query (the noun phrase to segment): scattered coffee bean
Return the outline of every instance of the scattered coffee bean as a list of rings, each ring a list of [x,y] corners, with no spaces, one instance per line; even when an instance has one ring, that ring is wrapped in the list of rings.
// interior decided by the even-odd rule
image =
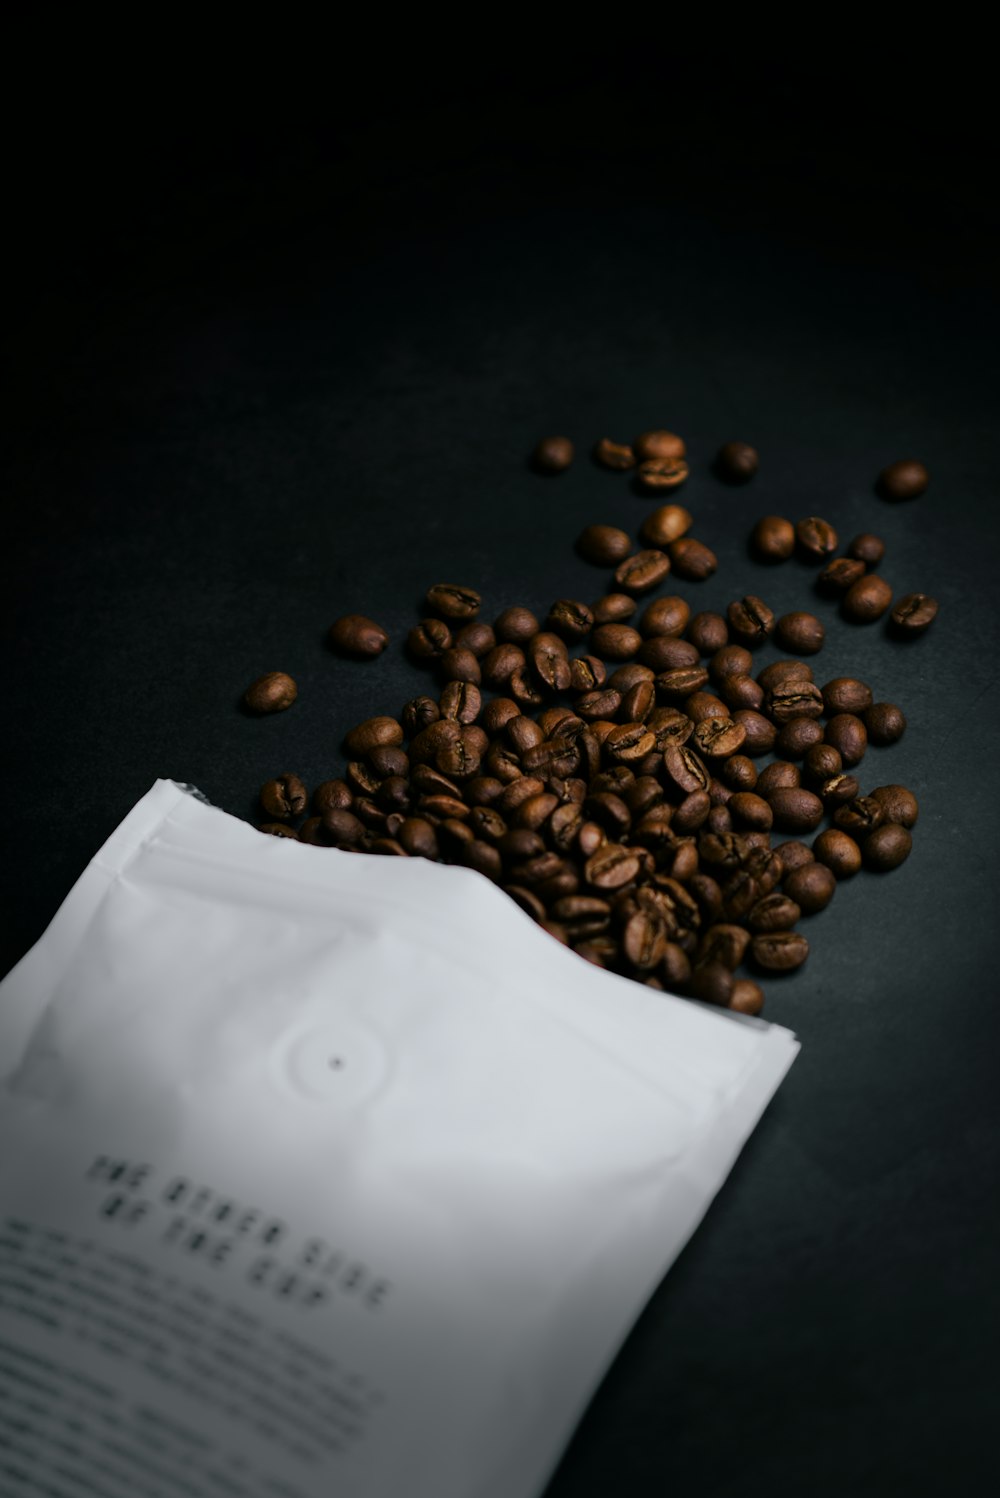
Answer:
[[[286,710],[295,702],[298,694],[297,685],[291,676],[283,672],[275,671],[267,673],[256,680],[245,692],[244,701],[248,709],[255,714],[263,715]]]
[[[925,492],[929,482],[929,474],[924,464],[917,460],[909,459],[894,462],[882,470],[879,476],[878,485],[879,492],[885,497],[892,500],[908,500],[918,497]]]
[[[764,993],[758,984],[749,979],[736,979],[733,984],[730,996],[728,1007],[735,1012],[753,1016],[759,1015],[762,1011],[764,1003]]]
[[[848,588],[841,603],[841,610],[845,618],[856,623],[867,623],[874,622],[885,614],[892,600],[892,589],[885,579],[872,572],[861,577]]]
[[[588,634],[594,623],[593,615],[586,605],[576,600],[560,599],[553,604],[546,621],[546,628],[556,633],[564,640],[571,642],[580,640]]]
[[[777,787],[769,794],[768,803],[773,814],[774,825],[781,831],[796,833],[811,832],[819,825],[824,813],[823,801],[805,787]]]
[[[848,833],[838,828],[828,828],[817,836],[813,844],[813,853],[816,860],[830,869],[837,880],[851,877],[859,871],[862,865],[862,856],[860,846]]]
[[[682,438],[669,431],[657,429],[645,432],[634,440],[632,447],[638,460],[642,462],[678,460],[686,457],[686,446]]]
[[[691,514],[683,507],[677,504],[666,504],[647,514],[640,528],[640,536],[646,545],[655,549],[663,550],[669,547],[670,543],[683,537],[690,529],[693,522]]]
[[[862,714],[870,742],[880,746],[892,745],[901,738],[906,728],[906,719],[901,709],[893,703],[872,703],[865,708]]]
[[[808,957],[809,947],[807,939],[795,931],[761,933],[752,938],[751,951],[754,962],[765,971],[777,973],[793,971],[802,966]]]
[[[821,621],[813,614],[802,611],[794,611],[783,616],[778,620],[775,632],[778,642],[782,648],[804,654],[815,654],[821,649],[825,636],[825,630]]]
[[[617,471],[623,471],[633,468],[636,462],[635,454],[632,448],[625,444],[616,443],[607,438],[603,438],[594,446],[594,459],[600,466]]]
[[[770,799],[771,794],[780,789],[798,788],[801,782],[801,773],[798,767],[786,761],[776,760],[764,768],[757,777],[756,788],[757,793],[766,799]]]
[[[777,684],[795,680],[812,682],[813,678],[812,668],[807,662],[800,660],[780,660],[772,663],[761,671],[756,678],[763,690],[768,693]]]
[[[865,576],[865,565],[863,561],[849,557],[837,557],[828,562],[818,575],[817,584],[830,593],[844,593]]]
[[[345,747],[350,755],[360,757],[365,755],[371,750],[380,746],[397,746],[403,744],[404,736],[401,724],[394,718],[382,714],[366,720],[350,730],[345,737]],[[452,725],[457,736],[458,726]]]
[[[810,717],[794,716],[784,722],[776,741],[776,750],[784,757],[793,759],[802,757],[810,747],[822,741],[824,729],[817,716]]]
[[[847,677],[839,677],[831,680],[822,689],[823,707],[827,714],[845,713],[862,714],[872,704],[872,692],[867,684],[855,678]]]
[[[874,870],[880,872],[893,870],[901,865],[909,855],[912,848],[912,838],[910,832],[904,827],[895,823],[884,823],[866,836],[862,844],[862,850],[866,864]]]
[[[787,874],[782,886],[786,895],[798,905],[803,915],[816,914],[827,906],[835,893],[837,881],[835,874],[826,864],[814,860],[804,864]]]
[[[376,657],[385,649],[389,639],[387,632],[378,624],[366,617],[358,614],[350,614],[341,617],[330,626],[328,637],[332,646],[341,653],[366,658]]]
[[[519,645],[524,645],[539,632],[540,624],[534,613],[524,606],[513,606],[504,610],[493,623],[497,641]]]
[[[747,443],[740,441],[729,441],[722,446],[715,458],[715,472],[727,482],[736,484],[748,482],[757,472],[759,465],[759,457],[757,451]]]
[[[897,634],[905,638],[921,635],[932,623],[936,617],[939,609],[938,602],[930,596],[920,593],[911,593],[899,600],[893,608],[890,617],[892,627]]]
[[[719,614],[711,612],[700,612],[690,619],[686,631],[687,638],[703,656],[713,655],[728,643],[728,626],[725,619]]]
[[[279,837],[296,839],[300,836],[295,830],[281,823],[272,823],[258,823],[258,831],[267,834]]]
[[[796,541],[803,559],[813,562],[824,561],[835,551],[838,543],[837,533],[829,523],[821,518],[813,516],[799,520],[795,527]]]
[[[625,559],[617,568],[614,574],[615,580],[619,587],[633,595],[646,592],[658,586],[669,573],[671,564],[667,555],[660,550],[648,549],[640,551]]]
[[[680,457],[655,459],[640,462],[637,472],[637,482],[642,489],[651,492],[675,489],[685,482],[689,474],[689,469],[686,460]]]
[[[308,792],[302,780],[294,773],[286,772],[280,776],[266,783],[262,788],[260,794],[260,803],[263,809],[272,818],[286,820],[302,814],[305,810],[308,803]]]
[[[909,789],[901,785],[893,784],[876,788],[871,794],[871,798],[883,809],[883,821],[898,824],[907,829],[911,829],[918,819],[919,809],[917,799]]]
[[[762,599],[754,595],[747,595],[741,599],[731,602],[727,609],[727,619],[730,632],[741,643],[750,649],[764,644],[775,629],[775,615]]]
[[[824,730],[825,741],[839,750],[844,766],[851,768],[858,764],[864,757],[867,747],[867,732],[862,718],[850,713],[840,713],[829,719]]]
[[[784,561],[791,557],[795,548],[796,533],[793,524],[783,517],[770,515],[758,520],[752,530],[750,540],[751,548],[760,560],[772,563]]]
[[[809,862],[813,861],[814,855],[806,843],[796,840],[791,840],[778,845],[775,851],[781,859],[783,874],[787,874]]]
[[[647,606],[642,615],[639,624],[640,632],[646,637],[662,636],[680,636],[684,631],[690,617],[690,607],[684,599],[676,596],[667,596],[656,600]]]
[[[877,566],[883,559],[885,552],[885,543],[876,535],[869,533],[861,533],[853,538],[848,547],[848,556],[857,559],[869,566]]]
[[[450,584],[440,583],[432,586],[428,591],[426,597],[427,606],[432,613],[446,619],[472,619],[478,614],[482,602],[479,593],[470,588]]]
[[[577,550],[584,559],[597,565],[614,566],[626,558],[632,550],[632,542],[627,533],[618,527],[602,524],[596,524],[585,527],[577,539]]]
[[[532,455],[533,466],[539,471],[549,474],[561,473],[571,465],[574,457],[574,446],[571,440],[563,436],[549,436],[540,440]]]
[[[679,539],[671,542],[668,549],[671,564],[679,576],[688,580],[698,581],[703,580],[714,573],[718,566],[717,557],[705,544],[689,536],[684,536]]]
[[[483,620],[474,620],[459,628],[454,637],[454,646],[470,650],[480,660],[496,647],[496,636],[491,626]]]
[[[607,594],[590,606],[595,624],[618,623],[630,618],[635,614],[637,607],[635,599],[624,593]]]

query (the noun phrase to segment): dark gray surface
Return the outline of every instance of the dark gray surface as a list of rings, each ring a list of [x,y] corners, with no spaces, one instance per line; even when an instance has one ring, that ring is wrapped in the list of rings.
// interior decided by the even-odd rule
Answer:
[[[167,252],[141,213],[131,255],[120,248],[121,180],[110,170],[83,269],[56,287],[40,278],[21,333],[9,495],[5,761],[4,967],[27,950],[98,846],[157,775],[195,782],[215,804],[250,818],[260,783],[289,768],[312,784],[339,771],[341,732],[370,712],[395,711],[431,679],[407,662],[401,645],[428,584],[445,579],[478,587],[488,619],[514,601],[542,610],[557,596],[597,597],[607,576],[574,556],[573,537],[589,521],[636,528],[652,503],[586,458],[592,441],[664,424],[687,438],[693,475],[679,496],[721,564],[708,583],[667,582],[699,609],[757,590],[777,612],[814,606],[829,628],[816,679],[856,673],[905,711],[910,726],[898,746],[870,750],[858,773],[864,787],[902,781],[921,799],[912,859],[892,876],[859,875],[806,927],[813,952],[800,974],[768,985],[766,1016],[796,1030],[804,1049],[701,1229],[649,1306],[600,1391],[551,1487],[551,1498],[607,1493],[933,1494],[963,1488],[984,1469],[997,1391],[996,802],[989,763],[997,730],[996,312],[974,197],[959,194],[948,224],[893,248],[866,216],[875,176],[863,172],[827,236],[813,184],[795,215],[796,166],[760,148],[776,214],[721,215],[703,193],[595,202],[586,140],[554,189],[501,119],[504,150],[453,146],[430,166],[416,145],[398,172],[371,173],[380,141],[330,167],[314,154],[293,181],[228,165],[231,209],[220,208],[207,169],[166,211]],[[843,622],[800,562],[764,569],[745,550],[751,522],[764,513],[826,516],[845,540],[864,528],[885,537],[883,573],[897,591],[932,591],[942,614],[925,639],[905,644]],[[337,660],[323,645],[328,623],[354,609],[375,615],[393,636],[385,657],[362,666]],[[291,712],[255,722],[237,709],[245,685],[269,668],[292,672],[302,695]],[[898,456],[922,457],[933,476],[923,499],[891,506],[872,492],[877,470]],[[708,470],[717,446],[735,436],[759,446],[762,471],[747,488],[727,489]],[[553,429],[574,437],[581,454],[569,474],[546,481],[524,465],[534,440]]]

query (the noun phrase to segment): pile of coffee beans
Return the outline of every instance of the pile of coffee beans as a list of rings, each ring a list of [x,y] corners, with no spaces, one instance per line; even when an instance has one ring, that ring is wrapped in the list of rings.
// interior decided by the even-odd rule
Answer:
[[[347,732],[345,771],[309,791],[295,773],[283,772],[262,787],[263,831],[320,847],[463,864],[493,881],[547,931],[588,961],[640,981],[755,1015],[764,1005],[759,978],[801,968],[810,950],[799,924],[829,905],[838,883],[862,869],[890,872],[908,858],[919,807],[911,791],[895,783],[864,789],[857,775],[869,744],[893,745],[907,728],[903,711],[853,675],[818,682],[807,659],[824,647],[824,624],[805,609],[778,617],[760,596],[734,597],[723,613],[696,612],[677,594],[639,603],[674,574],[697,582],[717,570],[714,552],[690,534],[694,519],[684,507],[668,502],[645,516],[637,544],[616,525],[588,524],[576,539],[576,551],[590,563],[613,570],[608,590],[592,602],[559,597],[542,619],[524,604],[507,605],[489,624],[474,586],[434,582],[406,642],[409,656],[435,674],[435,685],[393,714],[372,717]],[[824,519],[766,516],[754,525],[749,544],[761,559],[778,562],[796,554],[821,566],[819,589],[842,592],[845,616],[867,623],[887,614],[893,591],[875,571],[886,549],[876,535],[857,535],[840,558],[836,530]],[[636,468],[647,489],[672,488],[687,475],[684,443],[669,432],[646,432],[629,447],[603,438],[594,457],[612,470]],[[380,655],[389,637],[375,621],[350,614],[330,628],[333,648],[362,658]],[[295,682],[273,671],[249,688],[245,702],[254,713],[284,710],[296,699]],[[892,627],[915,636],[927,628],[938,610],[933,598],[911,593],[891,608]],[[757,454],[744,443],[728,443],[715,462],[730,482],[744,482],[756,472]],[[532,466],[548,474],[565,470],[574,455],[567,438],[549,438],[535,449]],[[790,657],[756,670],[753,650],[773,638]]]

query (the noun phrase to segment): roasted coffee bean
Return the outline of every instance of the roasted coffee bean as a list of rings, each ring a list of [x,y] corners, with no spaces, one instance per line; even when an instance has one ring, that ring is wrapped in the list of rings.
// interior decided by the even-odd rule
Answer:
[[[574,457],[574,446],[571,440],[564,436],[555,435],[542,438],[536,446],[532,455],[532,463],[536,470],[548,474],[563,473],[571,464]]]
[[[596,565],[607,566],[615,566],[626,558],[632,550],[632,543],[628,534],[620,528],[604,524],[594,524],[586,527],[577,538],[576,549],[584,559]]]
[[[632,441],[632,448],[640,462],[682,459],[686,456],[686,446],[683,439],[675,433],[660,429],[655,429],[643,433]]]
[[[728,1006],[732,991],[734,980],[731,970],[720,962],[712,961],[696,965],[692,971],[688,986],[688,992],[695,998],[724,1007]]]
[[[792,679],[779,682],[768,691],[765,700],[765,712],[775,724],[784,725],[798,718],[817,718],[822,715],[824,706],[822,693],[815,683],[801,679]]]
[[[330,840],[323,827],[321,816],[312,816],[300,825],[297,836],[299,841],[312,846],[325,847],[330,846]]]
[[[823,803],[819,796],[805,788],[801,787],[780,787],[773,790],[767,799],[773,813],[775,827],[782,831],[794,833],[810,832],[816,828],[822,819],[824,810]]]
[[[698,666],[700,659],[698,652],[690,642],[671,636],[655,636],[643,641],[638,653],[639,663],[648,667],[655,672]]]
[[[275,671],[267,673],[256,680],[244,693],[244,703],[251,712],[260,715],[270,714],[288,709],[296,700],[298,693],[297,685],[291,676],[283,672]]]
[[[719,687],[720,692],[727,706],[732,710],[743,708],[759,711],[764,704],[765,694],[764,690],[754,678],[748,676],[732,676],[724,678]]]
[[[272,819],[288,819],[303,814],[308,804],[308,792],[301,778],[292,772],[285,772],[274,779],[265,783],[260,792],[260,803],[263,809]]]
[[[491,735],[495,735],[501,731],[508,721],[520,715],[520,706],[510,698],[501,697],[488,702],[482,710],[481,721],[487,732]]]
[[[439,704],[430,696],[422,695],[408,701],[402,710],[400,720],[407,737],[412,738],[431,723],[437,721],[441,716]]]
[[[701,689],[708,681],[708,672],[703,667],[694,665],[661,672],[655,677],[657,693],[661,698],[669,703],[678,701]]]
[[[570,691],[578,693],[584,693],[599,689],[606,681],[606,669],[602,660],[593,655],[589,655],[570,660]]]
[[[451,620],[464,620],[473,618],[478,614],[481,604],[481,597],[475,590],[467,587],[443,583],[432,585],[426,594],[426,602],[430,612],[440,617]]]
[[[893,870],[906,860],[912,848],[912,838],[910,832],[904,827],[896,823],[885,823],[866,836],[862,844],[862,850],[865,862],[871,869],[880,872]]]
[[[631,835],[631,844],[654,850],[676,847],[677,837],[672,825],[673,809],[665,804],[659,804],[646,812],[637,820]]]
[[[353,801],[353,795],[350,788],[344,780],[339,778],[329,780],[320,784],[313,793],[312,808],[315,815],[321,816],[326,811],[350,809]]]
[[[640,861],[636,850],[620,844],[608,842],[601,847],[586,861],[584,872],[586,882],[596,888],[607,889],[619,889],[633,880],[639,871]]]
[[[524,800],[517,808],[513,815],[514,825],[527,828],[533,831],[540,832],[560,803],[558,797],[549,792],[542,792]]]
[[[840,713],[861,714],[872,704],[872,692],[867,684],[855,678],[847,677],[837,677],[826,683],[822,689],[824,711],[831,716]]]
[[[757,472],[759,465],[759,457],[757,451],[747,443],[735,440],[725,443],[715,457],[714,468],[718,476],[728,483],[739,484],[748,482]]]
[[[540,624],[533,612],[522,606],[511,606],[504,610],[494,622],[494,630],[498,641],[509,644],[524,645],[539,632]]]
[[[479,775],[466,782],[463,788],[464,796],[468,804],[473,807],[490,807],[502,795],[504,788],[504,783],[492,776]]]
[[[906,727],[906,719],[901,709],[893,703],[873,703],[866,707],[862,714],[870,742],[880,746],[890,745],[896,742],[902,737]]]
[[[456,720],[439,719],[420,731],[410,742],[410,758],[413,765],[417,766],[431,763],[443,745],[453,742],[459,738],[461,727]]]
[[[350,614],[341,617],[331,625],[328,634],[330,644],[341,653],[363,658],[372,658],[381,654],[388,644],[389,636],[383,627],[365,616],[357,614]]]
[[[575,801],[566,801],[557,807],[549,820],[548,835],[553,845],[562,853],[567,853],[575,846],[584,818],[580,807]]]
[[[642,722],[630,722],[617,727],[609,734],[604,743],[604,752],[606,756],[617,762],[631,763],[639,760],[655,748],[655,737]]]
[[[710,659],[708,668],[711,676],[716,682],[723,682],[726,678],[734,676],[745,676],[752,673],[754,663],[752,654],[742,646],[734,644],[727,644],[719,649]]]
[[[798,921],[802,913],[798,904],[788,895],[779,891],[774,891],[759,899],[748,913],[747,922],[752,931],[760,933],[790,930]]]
[[[380,784],[379,778],[364,761],[350,761],[346,769],[346,776],[356,794],[374,796]]]
[[[796,541],[801,555],[806,561],[818,562],[827,560],[836,549],[838,542],[837,533],[829,523],[819,517],[811,516],[798,521],[795,528]]]
[[[782,876],[804,863],[812,861],[814,855],[806,844],[797,840],[789,840],[776,845],[772,851],[780,863]]]
[[[560,737],[555,737],[526,750],[521,756],[521,764],[526,776],[540,776],[545,779],[555,776],[564,778],[573,776],[580,764],[580,752],[575,745]]]
[[[400,746],[379,746],[369,752],[368,761],[371,769],[378,778],[384,779],[390,776],[408,776],[410,770],[409,757]]]
[[[554,632],[564,640],[570,642],[579,641],[587,635],[595,623],[590,609],[584,604],[576,600],[560,599],[552,605],[546,623],[546,629]]]
[[[670,560],[664,552],[653,549],[648,549],[637,552],[623,561],[617,568],[614,574],[615,582],[626,592],[634,595],[644,593],[658,586],[670,571]]]
[[[640,816],[653,807],[664,803],[664,794],[663,789],[655,775],[644,775],[636,778],[624,793],[624,798],[633,816]]]
[[[575,894],[561,898],[553,903],[551,915],[565,926],[572,940],[582,940],[605,933],[610,925],[610,906],[608,902],[598,897]]]
[[[826,808],[835,810],[839,807],[857,798],[860,792],[860,785],[855,776],[843,771],[822,782],[816,789]]]
[[[473,724],[479,716],[482,708],[482,697],[479,688],[474,682],[463,679],[456,679],[446,683],[442,690],[439,702],[442,719],[456,721],[465,726]],[[482,747],[485,753],[485,742]]]
[[[596,601],[590,608],[596,625],[624,622],[635,614],[637,606],[635,599],[626,594],[616,593],[606,595]]]
[[[710,797],[708,791],[695,791],[685,797],[673,811],[670,823],[671,829],[679,835],[687,835],[697,830],[706,823],[712,809]]]
[[[802,966],[808,957],[809,947],[807,939],[795,931],[760,933],[752,938],[751,949],[753,961],[763,970],[777,973],[792,971]]]
[[[430,764],[421,763],[414,766],[411,777],[411,783],[415,791],[422,795],[444,795],[457,798],[461,794],[457,783]]]
[[[838,557],[827,563],[818,576],[817,582],[827,593],[844,593],[865,576],[865,565],[863,561],[850,557]]]
[[[762,599],[754,595],[747,595],[741,599],[735,600],[728,605],[727,616],[730,632],[743,645],[753,648],[765,643],[775,628],[775,615]]]
[[[677,504],[665,504],[648,514],[640,527],[640,538],[651,548],[663,550],[687,533],[693,523],[693,518],[687,509]]]
[[[677,941],[668,941],[664,953],[661,966],[661,973],[668,990],[676,991],[685,988],[691,974],[691,961],[683,947]]]
[[[823,740],[823,725],[814,717],[794,717],[785,722],[778,735],[775,746],[776,750],[784,757],[792,759],[802,757],[810,747]]]
[[[695,791],[708,789],[711,777],[704,763],[694,751],[685,745],[677,746],[672,745],[664,750],[664,783],[669,792],[671,786],[686,796]]]
[[[690,470],[684,458],[665,458],[640,462],[637,472],[637,481],[644,491],[655,492],[677,488],[686,481]]]
[[[892,588],[883,578],[872,572],[857,579],[847,590],[841,604],[841,611],[844,617],[855,623],[868,623],[876,621],[884,615],[892,600]]]
[[[690,737],[694,726],[684,713],[673,707],[658,707],[648,716],[647,727],[654,733],[657,751],[664,753],[668,747],[679,747],[685,744]]]
[[[789,520],[779,516],[770,515],[760,518],[755,524],[751,533],[750,542],[752,550],[761,561],[775,563],[787,560],[794,552],[796,535],[795,528]]]
[[[709,611],[696,614],[687,625],[686,637],[702,656],[712,656],[728,643],[728,626],[726,620],[719,614]]]
[[[624,722],[645,722],[655,707],[656,695],[654,683],[648,680],[642,680],[635,683],[622,698],[621,715]],[[655,736],[651,747],[655,748]]]
[[[879,492],[886,498],[893,500],[908,500],[919,496],[925,492],[929,482],[928,472],[923,463],[913,459],[895,461],[882,470],[879,476],[878,485]]]
[[[271,822],[258,824],[257,829],[260,832],[278,837],[289,838],[298,840],[300,836],[295,830],[284,824]]]
[[[857,559],[869,566],[877,566],[883,559],[885,552],[885,543],[878,537],[870,533],[862,533],[853,538],[848,548],[849,557]]]
[[[754,792],[740,791],[733,795],[727,805],[727,809],[736,824],[743,828],[766,831],[770,829],[773,823],[773,812],[767,801]]]
[[[381,715],[369,719],[351,729],[347,734],[344,741],[346,749],[351,756],[359,758],[378,746],[395,746],[403,744],[404,736],[402,726],[395,718]]]
[[[519,647],[509,643],[496,645],[482,660],[481,671],[485,684],[495,690],[503,688],[515,672],[524,669],[526,660],[523,650]]]
[[[814,784],[820,784],[841,773],[843,767],[841,754],[832,744],[820,743],[812,746],[807,750],[803,760],[803,769],[807,778]]]
[[[509,719],[504,726],[503,733],[512,748],[520,755],[545,740],[545,733],[539,723],[523,714]]]
[[[764,993],[758,984],[749,979],[736,979],[733,984],[728,1007],[732,1011],[755,1017],[761,1013],[764,1005]]]
[[[364,833],[364,825],[359,818],[350,811],[339,809],[333,809],[323,812],[321,819],[324,831],[336,846],[357,844]]]
[[[528,655],[537,678],[544,688],[553,692],[564,692],[570,687],[571,675],[565,643],[552,632],[539,632],[528,645]]]
[[[707,691],[702,690],[696,692],[684,701],[682,708],[683,712],[691,719],[692,723],[696,725],[710,718],[728,718],[729,714],[725,703],[718,697]]]
[[[751,757],[771,752],[775,745],[777,734],[774,724],[759,712],[751,709],[737,709],[732,714],[734,722],[742,725],[745,731],[744,752]]]
[[[825,636],[825,630],[821,621],[813,614],[803,611],[792,611],[778,620],[775,633],[778,642],[782,648],[802,654],[814,654],[821,649]]]
[[[555,737],[565,725],[576,725],[581,729],[584,723],[571,709],[563,705],[552,705],[540,712],[535,720],[537,727],[541,730],[540,743],[543,739]]]
[[[497,846],[503,858],[510,864],[524,864],[537,857],[545,851],[544,841],[538,833],[530,829],[518,827],[510,829],[497,840]]]
[[[601,466],[616,471],[623,471],[633,468],[636,462],[636,457],[631,447],[627,445],[616,443],[607,438],[603,438],[595,446],[593,453],[595,461]]]
[[[718,962],[731,971],[735,970],[743,960],[750,940],[750,933],[742,926],[729,923],[714,923],[704,931],[698,943],[697,960],[699,964]]]
[[[598,936],[593,938],[571,943],[576,954],[593,965],[603,969],[611,969],[615,964],[619,955],[617,942],[611,936]]]
[[[718,563],[716,555],[704,543],[690,536],[685,536],[670,543],[668,550],[671,564],[677,575],[687,580],[700,581],[715,573]]]
[[[833,872],[826,864],[813,860],[788,873],[783,881],[783,888],[786,895],[797,904],[803,915],[818,913],[827,906],[835,893],[837,881]]]
[[[470,650],[477,659],[482,659],[497,645],[494,630],[487,622],[476,619],[462,626],[454,636],[454,645],[459,648]]]
[[[800,660],[779,660],[772,663],[759,672],[756,679],[765,692],[772,690],[776,685],[794,680],[811,682],[813,678],[812,668],[807,662]]]
[[[746,727],[726,716],[720,717],[707,717],[697,724],[692,735],[692,742],[701,753],[710,758],[722,759],[738,752],[744,744],[746,737]]]
[[[668,596],[656,600],[644,610],[639,623],[639,629],[644,637],[665,636],[681,636],[690,617],[690,607],[682,598],[675,596]]]
[[[858,843],[844,831],[838,828],[828,828],[817,836],[813,844],[813,853],[816,860],[830,869],[837,880],[851,877],[860,870],[862,863],[862,855]]]
[[[751,759],[744,755],[737,754],[726,761],[721,772],[725,784],[733,791],[748,790],[753,790],[757,784],[758,773]]]
[[[460,782],[479,775],[482,757],[478,747],[467,735],[464,729],[459,737],[451,743],[442,746],[435,758],[435,767],[443,774]]]
[[[590,643],[595,652],[607,660],[619,661],[628,659],[635,655],[642,643],[642,639],[638,632],[628,625],[620,623],[607,623],[599,625],[592,630]]]
[[[522,707],[539,707],[545,699],[544,693],[541,689],[534,686],[526,668],[514,672],[507,683],[507,690],[517,703]]]
[[[404,813],[409,810],[411,799],[410,782],[405,776],[393,775],[388,777],[379,784],[375,793],[376,802],[387,812],[397,812]]]
[[[546,918],[545,908],[542,902],[532,890],[523,885],[511,883],[503,886],[504,892],[514,900],[517,905],[536,921],[540,922]]]
[[[914,637],[923,633],[935,619],[939,610],[938,602],[928,595],[921,593],[911,593],[899,600],[892,609],[890,618],[893,629],[902,637]]]
[[[627,921],[622,936],[622,946],[626,957],[633,967],[641,971],[649,971],[661,964],[666,950],[667,934],[663,921],[650,912],[640,909]]]
[[[881,803],[873,797],[859,796],[839,806],[834,815],[834,821],[840,829],[859,835],[872,831],[882,824],[885,819],[885,812]]]
[[[824,732],[825,741],[839,750],[844,766],[851,768],[859,763],[864,757],[867,747],[867,731],[861,718],[851,713],[839,713],[828,720]]]
[[[758,794],[768,800],[772,792],[781,789],[797,788],[801,782],[801,773],[796,765],[788,762],[779,760],[768,764],[760,773],[755,787]]]
[[[622,694],[609,686],[587,693],[576,699],[575,708],[580,717],[587,721],[613,718],[621,706]]]
[[[443,679],[447,682],[464,682],[478,684],[482,678],[481,668],[477,659],[471,650],[454,647],[443,652],[439,662],[439,670]]]
[[[917,799],[909,789],[901,785],[892,784],[876,788],[871,793],[871,799],[875,800],[883,809],[883,821],[891,823],[896,823],[907,829],[913,828],[918,818],[919,810]]]

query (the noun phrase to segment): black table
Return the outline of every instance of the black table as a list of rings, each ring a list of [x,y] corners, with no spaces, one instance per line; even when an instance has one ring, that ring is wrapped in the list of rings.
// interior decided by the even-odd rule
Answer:
[[[597,597],[607,578],[573,553],[576,532],[594,520],[636,529],[653,502],[587,458],[592,442],[664,425],[687,438],[692,476],[679,495],[720,564],[710,581],[666,585],[703,610],[756,591],[778,612],[813,608],[828,626],[816,680],[855,673],[905,710],[909,726],[899,745],[870,750],[859,772],[864,787],[902,781],[921,799],[912,858],[892,875],[859,874],[807,926],[812,956],[798,975],[768,985],[765,1015],[797,1031],[803,1051],[704,1223],[634,1329],[551,1484],[551,1498],[608,1493],[931,1494],[964,1489],[985,1467],[997,1392],[996,819],[990,772],[998,646],[994,237],[980,193],[975,131],[868,111],[845,140],[799,87],[794,120],[771,95],[747,117],[692,84],[666,113],[595,71],[553,90],[491,77],[430,100],[359,101],[296,129],[144,118],[134,137],[109,117],[90,121],[81,143],[63,120],[24,171],[23,277],[8,408],[16,419],[8,487],[3,970],[27,950],[98,846],[158,775],[194,782],[218,806],[253,820],[260,783],[293,768],[311,785],[340,771],[343,729],[429,688],[402,648],[427,585],[442,579],[476,586],[489,619],[508,603]],[[880,533],[894,590],[932,592],[942,612],[927,636],[907,644],[843,621],[800,561],[766,569],[747,553],[749,526],[763,513],[826,516],[841,534]],[[349,610],[374,615],[393,637],[379,661],[348,663],[326,649],[326,626]],[[292,711],[256,721],[239,710],[243,688],[266,669],[289,670],[301,691]],[[924,459],[933,479],[922,499],[890,505],[873,490],[882,465],[905,455]],[[727,488],[709,469],[718,445],[736,437],[760,448],[760,475],[746,488]],[[534,441],[553,430],[575,438],[579,458],[567,474],[545,480],[525,463]]]

